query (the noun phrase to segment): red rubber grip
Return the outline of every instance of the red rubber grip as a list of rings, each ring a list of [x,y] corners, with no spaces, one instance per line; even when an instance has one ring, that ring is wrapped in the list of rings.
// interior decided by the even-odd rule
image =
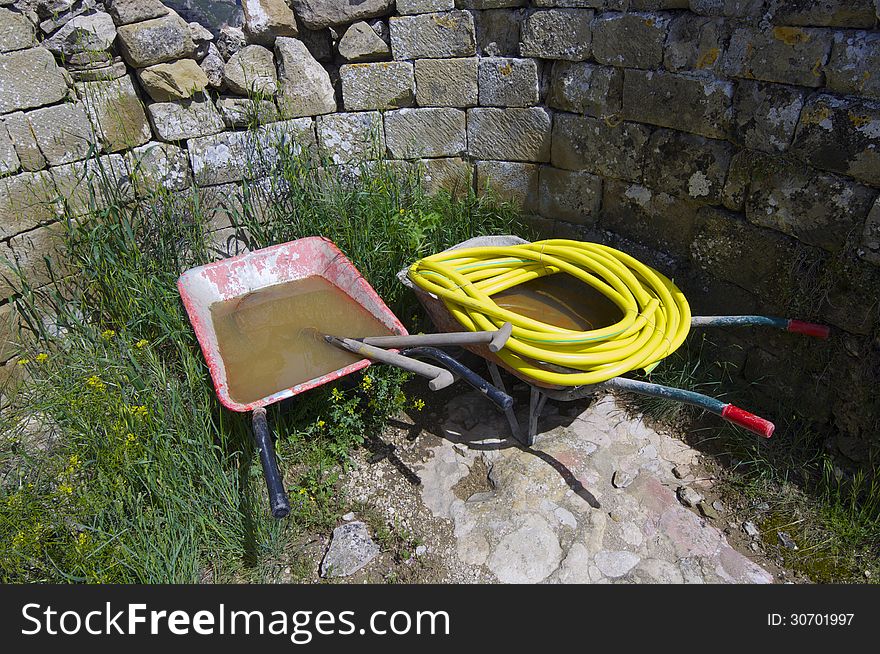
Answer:
[[[830,327],[823,325],[796,320],[793,319],[788,321],[788,331],[826,340],[830,335]]]
[[[775,425],[771,422],[742,409],[731,404],[727,404],[722,411],[722,417],[727,420],[733,423],[757,434],[765,438],[770,438],[773,434],[775,430]]]

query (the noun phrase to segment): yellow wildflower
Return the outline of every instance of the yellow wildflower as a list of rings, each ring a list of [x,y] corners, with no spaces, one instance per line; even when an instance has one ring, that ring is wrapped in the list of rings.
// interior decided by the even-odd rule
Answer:
[[[319,420],[316,422],[316,426],[320,429],[322,429],[325,425],[326,424],[325,421],[321,420]]]
[[[63,484],[59,485],[58,490],[63,493],[69,495],[73,493],[73,489],[71,485],[67,484]]]
[[[116,334],[115,330],[111,329],[107,329],[101,333],[101,337],[105,340],[109,340],[113,338]]]
[[[137,436],[136,436],[132,433],[128,433],[126,438],[126,442],[129,444],[135,444],[137,441]]]
[[[340,392],[338,388],[334,387],[331,392],[331,397],[332,395],[333,400],[338,401],[342,400],[343,396],[341,392]]]
[[[140,339],[135,345],[136,348],[140,349],[145,347],[150,344],[148,343],[150,342],[145,339]]]
[[[48,354],[44,353],[40,353],[35,357],[35,361],[38,363],[44,363],[48,358]]]
[[[137,417],[142,418],[147,417],[148,413],[146,406],[140,405],[131,405],[126,407],[126,410],[131,414]]]
[[[17,360],[17,364],[22,366],[27,364],[30,363],[30,359],[24,358]]]
[[[99,391],[103,391],[106,387],[104,383],[97,375],[93,375],[86,380],[86,384],[91,387]]]
[[[80,532],[77,536],[77,546],[81,547],[85,546],[89,539],[89,535],[84,532]]]
[[[413,407],[418,411],[422,411],[425,406],[425,402],[421,399],[418,399],[413,402]]]
[[[373,383],[372,378],[368,375],[364,375],[361,385],[363,390],[367,391],[371,390]]]

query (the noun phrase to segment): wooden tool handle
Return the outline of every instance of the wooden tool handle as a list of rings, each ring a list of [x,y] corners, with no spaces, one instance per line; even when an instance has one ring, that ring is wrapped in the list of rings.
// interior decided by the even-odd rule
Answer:
[[[451,346],[473,344],[488,344],[490,351],[497,352],[504,347],[511,334],[512,328],[511,323],[505,323],[500,329],[493,331],[459,332],[447,332],[443,333],[370,337],[355,340],[371,346],[386,348],[424,347]]]
[[[328,342],[356,354],[372,360],[392,365],[430,379],[429,388],[434,391],[447,387],[454,382],[454,377],[449,371],[430,364],[403,356],[362,342],[351,339],[326,336]]]

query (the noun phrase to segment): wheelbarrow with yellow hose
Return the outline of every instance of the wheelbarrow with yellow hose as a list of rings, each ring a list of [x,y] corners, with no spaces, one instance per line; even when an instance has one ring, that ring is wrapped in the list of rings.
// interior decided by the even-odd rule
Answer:
[[[762,325],[821,338],[829,337],[829,327],[794,320],[761,316],[731,316],[693,317],[685,295],[665,276],[627,254],[601,244],[558,239],[530,243],[512,235],[476,238],[419,261],[397,275],[402,282],[413,290],[439,331],[493,330],[508,322],[512,325],[512,334],[503,349],[495,353],[480,345],[467,345],[468,349],[486,360],[493,383],[504,392],[501,367],[531,387],[528,424],[523,431],[512,408],[505,410],[513,435],[528,446],[533,444],[541,414],[547,399],[567,401],[585,398],[604,388],[663,398],[697,406],[768,439],[775,432],[773,423],[742,409],[706,395],[622,376],[640,370],[647,374],[682,345],[692,328]]]

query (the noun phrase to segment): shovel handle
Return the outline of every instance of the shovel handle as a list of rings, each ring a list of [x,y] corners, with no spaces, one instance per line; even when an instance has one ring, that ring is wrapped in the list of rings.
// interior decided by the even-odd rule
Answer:
[[[460,332],[452,332],[428,334],[380,336],[353,339],[368,345],[385,348],[433,347],[442,346],[452,346],[474,344],[487,344],[490,351],[494,353],[502,349],[511,335],[512,327],[511,323],[505,323],[500,329],[492,331]]]
[[[261,407],[254,410],[252,416],[252,422],[254,438],[258,449],[266,483],[270,502],[271,512],[274,518],[279,519],[289,516],[290,511],[289,499],[284,489],[283,481],[277,463],[271,435],[268,426],[266,409]]]
[[[327,341],[336,346],[369,359],[397,367],[430,379],[429,388],[434,391],[447,387],[455,381],[453,375],[447,370],[413,359],[355,340],[330,336],[326,336]]]

